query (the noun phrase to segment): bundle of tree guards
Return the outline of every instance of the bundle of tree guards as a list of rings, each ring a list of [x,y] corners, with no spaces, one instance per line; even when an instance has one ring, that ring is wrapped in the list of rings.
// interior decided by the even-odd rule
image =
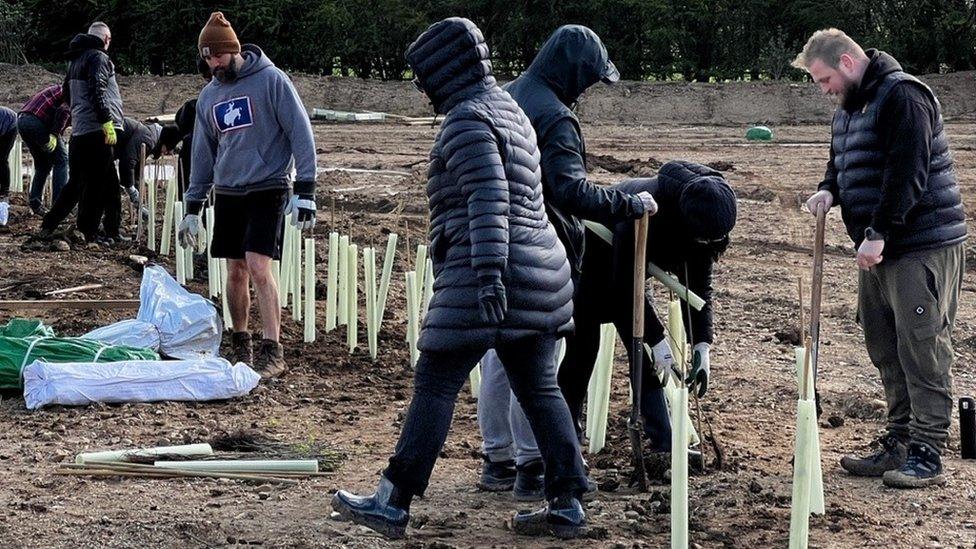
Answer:
[[[6,326],[0,327],[0,389],[22,389],[22,370],[37,359],[56,363],[71,362],[110,362],[136,360],[159,360],[159,355],[152,350],[134,347],[110,345],[97,341],[71,337],[55,337],[53,329],[36,320],[11,319]]]
[[[62,463],[55,473],[68,476],[153,478],[159,479],[180,478],[221,478],[253,483],[287,485],[296,484],[298,479],[333,475],[344,458],[344,454],[326,444],[312,441],[301,443],[284,443],[254,433],[238,432],[218,436],[208,443],[138,449],[101,451],[78,454],[74,463]]]

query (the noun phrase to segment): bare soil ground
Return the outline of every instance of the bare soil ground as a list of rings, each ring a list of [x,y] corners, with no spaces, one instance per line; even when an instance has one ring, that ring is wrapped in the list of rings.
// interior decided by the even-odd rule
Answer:
[[[451,432],[426,497],[415,503],[409,540],[393,544],[358,527],[329,520],[331,494],[339,487],[370,491],[395,442],[412,389],[405,343],[403,278],[408,248],[422,239],[426,208],[422,173],[437,128],[378,125],[315,125],[320,168],[343,167],[405,171],[409,176],[324,172],[319,176],[319,223],[315,229],[320,280],[324,280],[327,234],[335,227],[361,245],[383,244],[390,230],[402,236],[377,362],[361,350],[348,355],[343,330],[320,334],[315,344],[302,344],[301,329],[286,311],[283,337],[291,372],[242,399],[222,403],[101,406],[26,411],[21,397],[7,394],[0,403],[0,546],[9,547],[479,547],[661,547],[669,544],[668,485],[658,481],[649,495],[627,489],[626,366],[619,344],[614,376],[608,449],[588,459],[604,491],[588,507],[594,538],[569,543],[516,537],[505,524],[517,506],[510,495],[481,493],[474,487],[480,467],[475,403],[465,387]],[[796,278],[809,280],[813,219],[798,206],[822,176],[828,133],[826,125],[780,126],[774,144],[745,143],[743,127],[658,126],[587,123],[584,127],[594,180],[605,183],[649,172],[666,159],[685,158],[721,167],[739,194],[739,218],[730,250],[717,267],[712,390],[700,403],[726,453],[726,468],[691,478],[691,540],[699,547],[785,547],[788,539],[795,402],[792,346],[786,335],[797,323]],[[976,463],[958,460],[958,439],[954,437],[946,464],[951,479],[945,488],[908,493],[885,489],[878,480],[851,478],[836,465],[841,455],[869,444],[883,425],[882,390],[855,323],[856,266],[837,210],[828,216],[821,381],[825,412],[821,431],[828,514],[811,519],[812,547],[976,547]],[[207,480],[94,480],[54,475],[56,465],[85,450],[202,441],[242,428],[287,441],[328,442],[348,454],[338,474],[275,490],[264,500],[256,486]],[[17,196],[9,229],[0,236],[0,282],[25,280],[26,284],[0,292],[0,299],[35,299],[39,292],[98,281],[106,287],[69,297],[133,298],[138,295],[139,272],[129,266],[128,254],[148,252],[139,248],[25,252],[21,247],[40,222]],[[966,273],[955,333],[956,349],[956,394],[975,394],[976,273]],[[948,127],[969,214],[976,206],[976,122],[959,122]],[[125,317],[124,313],[54,310],[43,317],[60,333],[74,335]],[[205,294],[207,281],[198,278],[189,288]],[[334,224],[329,205],[336,199]],[[157,259],[171,269],[171,258]]]

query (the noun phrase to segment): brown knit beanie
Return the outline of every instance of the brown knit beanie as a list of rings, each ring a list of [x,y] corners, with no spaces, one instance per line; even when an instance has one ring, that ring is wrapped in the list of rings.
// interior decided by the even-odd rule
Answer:
[[[198,45],[201,56],[213,56],[227,53],[236,54],[241,52],[241,47],[235,32],[229,23],[221,12],[213,12],[199,35]]]

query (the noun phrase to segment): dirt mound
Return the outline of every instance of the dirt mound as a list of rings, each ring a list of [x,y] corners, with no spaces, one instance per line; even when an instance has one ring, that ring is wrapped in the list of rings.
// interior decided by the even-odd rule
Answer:
[[[623,174],[633,177],[650,177],[656,175],[658,169],[662,166],[662,162],[650,156],[647,160],[621,160],[610,155],[605,155],[593,154],[587,153],[587,163],[590,168],[598,168],[612,173]]]
[[[0,103],[17,110],[32,96],[38,91],[48,85],[62,83],[65,76],[50,72],[36,65],[13,65],[5,63],[0,63]]]
[[[834,108],[812,84],[791,82],[736,82],[711,84],[676,82],[642,82],[626,81],[613,86],[595,86],[585,94],[577,109],[578,115],[588,123],[598,123],[744,126],[758,123],[770,125],[828,123]],[[360,111],[378,111],[410,116],[428,116],[433,113],[430,104],[409,82],[368,80],[296,73],[291,76],[308,110],[316,107]],[[127,113],[139,117],[174,112],[185,101],[196,96],[204,84],[198,75],[159,76],[134,75],[118,77]],[[936,91],[948,120],[976,118],[976,70],[942,75],[926,75],[921,78]],[[60,82],[64,77],[36,66],[0,64],[0,103],[17,108],[32,94],[45,85]]]

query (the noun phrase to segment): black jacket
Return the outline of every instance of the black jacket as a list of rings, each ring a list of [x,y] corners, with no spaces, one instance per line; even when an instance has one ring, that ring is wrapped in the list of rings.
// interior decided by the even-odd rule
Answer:
[[[927,86],[904,71],[894,58],[884,52],[868,50],[870,61],[859,88],[848,97],[833,117],[830,158],[825,178],[818,188],[830,191],[839,205],[850,237],[858,247],[868,226],[886,236],[884,256],[895,256],[909,251],[935,248],[962,243],[966,238],[965,215],[943,124],[939,102]]]
[[[663,165],[656,177],[629,179],[612,187],[626,193],[650,192],[659,204],[659,212],[649,219],[647,250],[647,260],[678,277],[680,281],[704,300],[705,304],[701,311],[691,309],[690,315],[683,315],[691,344],[713,341],[712,303],[713,299],[712,276],[713,262],[728,244],[728,236],[736,222],[735,194],[720,172],[699,164],[685,161],[673,161]],[[611,322],[616,308],[632,306],[633,241],[634,223],[630,220],[612,227],[614,235],[612,247],[593,233],[589,232],[577,304],[581,310],[598,317],[599,322]],[[645,326],[649,343],[656,343],[663,334],[663,325],[659,321],[654,325]],[[649,294],[646,303],[652,303]]]
[[[144,144],[147,154],[154,149],[159,138],[160,132],[160,126],[156,124],[145,125],[130,117],[125,117],[123,130],[120,134],[115,148],[117,155],[120,185],[124,188],[132,187],[142,177],[136,175],[141,168],[140,163],[141,149]]]
[[[544,208],[535,137],[531,124],[508,93],[498,87],[492,75],[488,48],[479,29],[466,19],[450,18],[433,25],[409,47],[406,57],[437,113],[447,113],[431,152],[427,188],[430,210],[430,253],[435,271],[434,291],[417,346],[423,351],[449,351],[459,349],[486,349],[526,336],[569,331],[571,324],[573,287],[565,251],[547,218]],[[480,319],[478,294],[481,286],[500,280],[507,293],[508,312],[500,325],[491,325]]]
[[[575,275],[581,270],[584,242],[584,229],[580,217],[608,225],[642,216],[645,208],[639,198],[590,183],[587,178],[585,145],[578,120],[571,107],[587,88],[598,82],[608,62],[607,51],[597,35],[587,28],[575,24],[558,28],[542,47],[530,67],[520,77],[504,86],[529,118],[538,136],[546,210],[566,250]]]
[[[71,105],[72,127],[72,135],[83,135],[101,131],[105,122],[112,121],[117,130],[123,128],[123,116],[122,101],[115,75],[114,65],[105,51],[103,39],[89,34],[77,34],[70,44],[67,56],[70,62],[67,75],[63,87],[65,95],[65,102]]]

